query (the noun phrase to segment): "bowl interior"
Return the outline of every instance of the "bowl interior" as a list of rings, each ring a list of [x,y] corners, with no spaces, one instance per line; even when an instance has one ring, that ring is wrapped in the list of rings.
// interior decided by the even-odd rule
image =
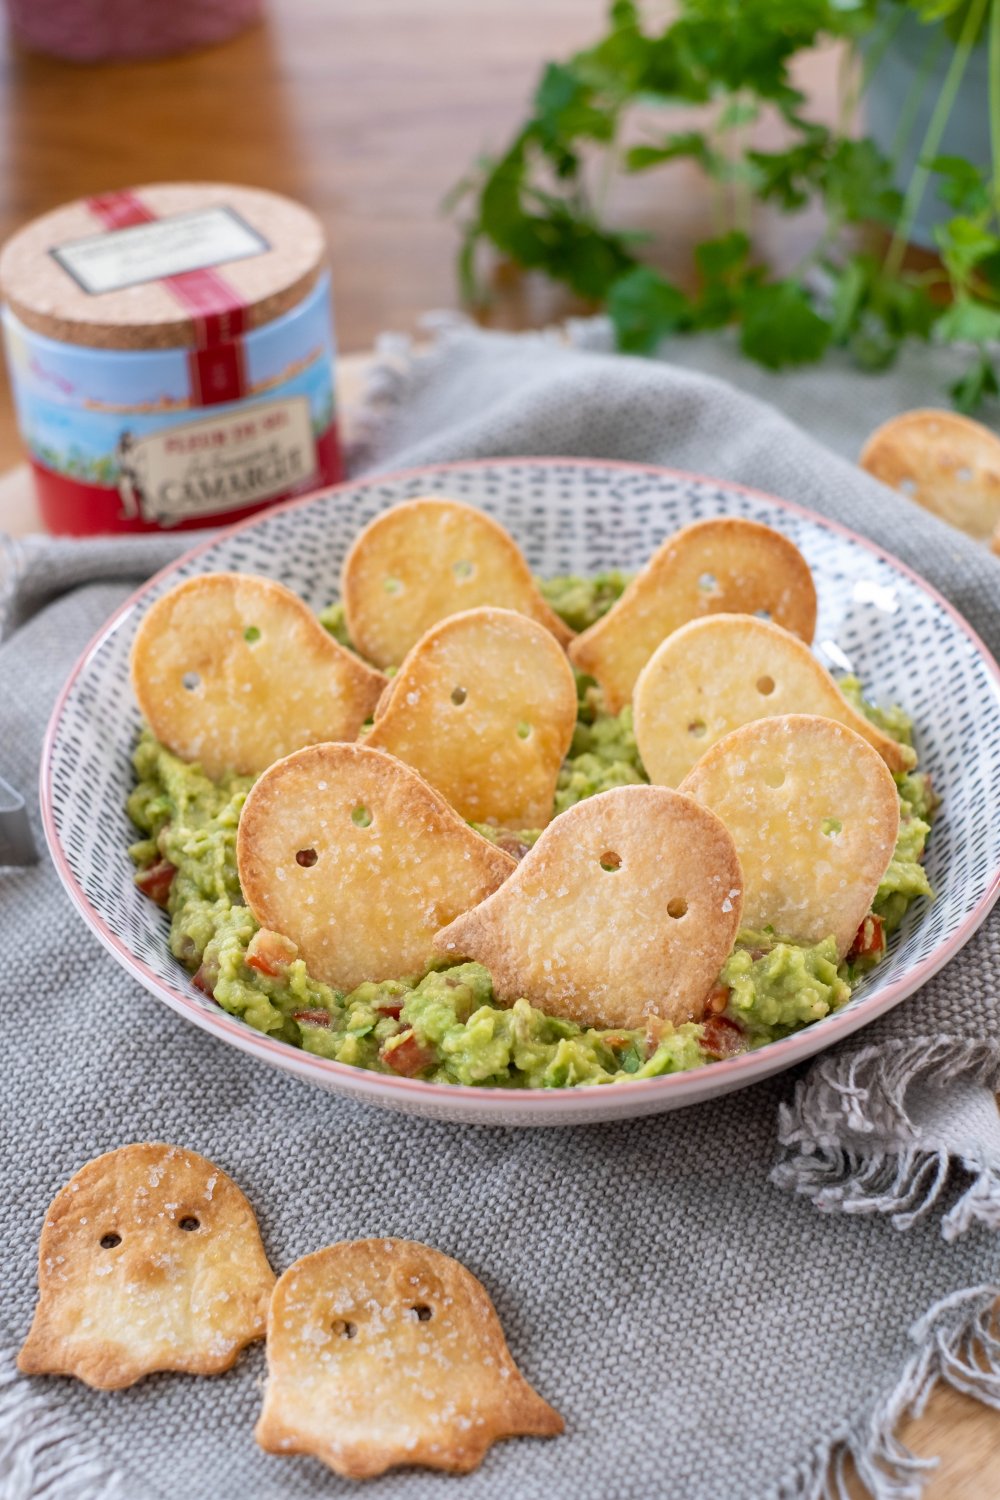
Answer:
[[[41,779],[55,854],[86,917],[93,912],[152,989],[183,995],[212,1029],[239,1029],[190,983],[166,946],[167,917],[134,888],[126,850],[135,835],[123,809],[133,778],[130,755],[141,723],[129,683],[128,656],[138,620],[152,601],[186,576],[221,568],[279,579],[317,610],[337,597],[340,566],[354,536],[375,514],[402,499],[433,492],[464,500],[493,514],[515,537],[540,575],[639,568],[665,536],[690,521],[722,515],[740,515],[778,528],[800,548],[813,570],[819,598],[815,653],[834,672],[854,671],[877,702],[899,702],[914,719],[921,768],[930,772],[944,801],[929,845],[927,867],[937,900],[917,903],[892,941],[887,959],[856,992],[847,1010],[872,1009],[874,998],[955,941],[995,883],[1000,860],[1000,821],[993,814],[993,794],[1000,783],[1000,689],[994,668],[952,612],[912,576],[850,535],[781,502],[719,481],[613,465],[517,461],[440,467],[346,486],[276,510],[202,545],[140,591],[90,649],[56,710]],[[309,1058],[310,1068],[343,1073],[341,1066]],[[654,1080],[661,1092],[676,1084],[678,1077]],[[448,1087],[449,1094],[485,1092]]]

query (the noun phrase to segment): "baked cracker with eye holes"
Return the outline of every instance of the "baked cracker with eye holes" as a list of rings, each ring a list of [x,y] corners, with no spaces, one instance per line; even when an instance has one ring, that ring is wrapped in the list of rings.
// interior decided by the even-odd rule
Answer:
[[[734,837],[745,879],[744,922],[749,929],[772,927],[778,935],[806,944],[818,943],[832,934],[841,957],[849,950],[892,857],[899,829],[899,797],[889,770],[873,748],[846,726],[825,717],[789,715],[758,720],[734,731],[708,750],[679,788],[718,815]]]
[[[16,1361],[22,1373],[70,1375],[97,1389],[127,1387],[153,1371],[178,1371],[210,1376],[230,1369],[245,1346],[263,1337],[274,1279],[249,1201],[229,1176],[199,1154],[159,1142],[123,1146],[88,1163],[57,1193],[44,1220],[39,1251],[39,1299],[32,1327]]]
[[[500,890],[438,933],[436,943],[443,956],[479,960],[491,970],[496,997],[508,1004],[523,996],[543,1010],[588,1026],[634,1028],[653,1015],[677,1024],[700,1017],[707,996],[731,950],[740,923],[742,879],[734,842],[721,821],[689,798],[660,787],[634,785],[610,790],[577,803],[554,820]]]
[[[575,678],[564,653],[550,633],[528,617],[507,610],[483,607],[451,616],[430,629],[406,657],[377,710],[374,727],[363,743],[386,750],[420,772],[466,820],[518,829],[543,827],[551,819],[559,769],[571,743],[577,715]]]
[[[977,539],[993,539],[993,550],[1000,553],[1000,438],[980,422],[948,410],[921,409],[902,413],[883,424],[870,435],[858,460],[861,467],[884,484],[903,493],[918,504]]]
[[[329,744],[304,749],[276,763],[255,783],[242,810],[237,837],[238,873],[246,903],[260,924],[293,941],[313,976],[346,992],[366,980],[380,981],[425,972],[433,956],[433,936],[440,927],[496,889],[516,866],[516,861],[473,830],[419,774],[382,751],[361,745]]]
[[[408,652],[435,623],[455,613],[486,605],[510,609],[534,619],[564,645],[573,634],[542,598],[521,550],[503,527],[483,512],[457,501],[431,496],[400,503],[375,518],[356,538],[342,566],[342,594],[349,637],[362,655],[380,667],[400,664]]]
[[[397,1465],[418,1465],[459,1473],[475,1469],[495,1440],[517,1436],[553,1436],[563,1432],[563,1418],[529,1386],[511,1357],[494,1306],[482,1285],[457,1261],[422,1244],[393,1239],[338,1243],[303,1257],[283,1273],[275,1289],[268,1325],[268,1379],[262,1412],[255,1431],[257,1442],[271,1454],[311,1454],[350,1479],[371,1477]]]
[[[140,623],[131,653],[132,680],[140,709],[158,739],[184,760],[197,761],[211,778],[229,771],[254,775],[293,750],[312,743],[354,739],[376,704],[387,679],[337,643],[300,599],[280,583],[252,575],[216,572],[184,581],[154,603]]]
[[[662,642],[639,676],[633,697],[635,735],[643,766],[652,782],[676,787],[711,745],[744,724],[762,718],[794,713],[818,715],[841,722],[871,744],[894,773],[910,769],[916,762],[914,750],[888,737],[852,706],[807,646],[776,624],[739,615],[716,615],[684,625]]]
[[[816,591],[808,564],[791,541],[767,526],[737,517],[694,522],[665,540],[611,609],[570,644],[569,654],[576,667],[598,679],[610,712],[618,713],[630,699],[640,671],[664,638],[687,622],[704,615],[723,612],[765,615],[809,643],[813,640],[817,610]]]

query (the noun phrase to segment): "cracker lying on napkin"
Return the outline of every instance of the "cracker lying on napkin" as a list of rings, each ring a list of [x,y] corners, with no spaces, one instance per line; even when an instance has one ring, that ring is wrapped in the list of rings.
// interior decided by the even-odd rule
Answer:
[[[228,1175],[196,1153],[163,1143],[128,1145],[89,1161],[57,1194],[44,1220],[39,1253],[39,1301],[31,1329],[17,1360],[21,1372],[71,1375],[102,1390],[125,1387],[154,1371],[173,1370],[211,1376],[231,1368],[242,1348],[263,1336],[274,1280],[249,1201]]]
[[[301,1258],[282,1275],[275,1289],[268,1329],[268,1384],[255,1435],[259,1444],[273,1454],[310,1453],[347,1478],[371,1477],[397,1465],[419,1465],[459,1473],[476,1468],[495,1440],[520,1435],[553,1436],[563,1431],[562,1417],[527,1384],[511,1357],[495,1310],[483,1286],[457,1261],[424,1245],[395,1238],[338,1243]]]

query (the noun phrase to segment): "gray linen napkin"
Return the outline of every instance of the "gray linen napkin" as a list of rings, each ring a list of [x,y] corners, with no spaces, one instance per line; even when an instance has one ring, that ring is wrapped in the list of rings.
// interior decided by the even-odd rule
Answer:
[[[400,1472],[369,1484],[373,1494],[420,1500],[459,1492],[473,1500],[507,1497],[841,1497],[844,1458],[851,1454],[876,1497],[917,1496],[923,1470],[893,1436],[899,1415],[943,1377],[1000,1406],[1000,1350],[988,1337],[1000,1217],[1000,1130],[989,1090],[1000,1085],[1000,932],[994,921],[917,997],[809,1070],[682,1113],[613,1126],[551,1131],[475,1130],[385,1114],[314,1092],[190,1028],[128,980],[73,914],[47,862],[0,874],[0,924],[8,1030],[0,1225],[7,1261],[0,1341],[9,1361],[0,1386],[0,1496],[215,1500],[348,1494],[354,1489],[310,1460],[263,1456],[251,1440],[265,1358],[259,1346],[217,1380],[159,1375],[120,1395],[92,1393],[72,1381],[16,1378],[8,1364],[31,1319],[37,1234],[50,1196],[90,1156],[132,1139],[168,1139],[204,1152],[236,1177],[255,1204],[274,1268],[335,1239],[388,1233],[423,1239],[462,1259],[490,1290],[522,1370],[567,1417],[564,1438],[503,1443],[469,1479]],[[735,477],[837,516],[899,552],[954,599],[995,651],[1000,643],[1000,567],[958,535],[875,486],[768,408],[730,387],[681,370],[567,350],[548,338],[486,336],[455,328],[419,361],[395,347],[377,372],[365,462],[385,467],[449,458],[534,453],[639,459]],[[176,538],[139,543],[19,544],[6,553],[6,614],[22,622],[0,650],[0,772],[30,792],[50,704],[81,647],[138,578],[177,547]],[[858,438],[867,429],[865,394],[857,394]]]

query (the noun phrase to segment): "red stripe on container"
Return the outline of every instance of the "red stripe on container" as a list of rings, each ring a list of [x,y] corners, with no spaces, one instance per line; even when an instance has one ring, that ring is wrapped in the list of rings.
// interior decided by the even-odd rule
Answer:
[[[193,403],[197,405],[220,404],[240,399],[247,394],[246,363],[242,337],[246,330],[246,307],[239,295],[215,268],[201,268],[162,278],[162,283],[192,317],[196,346],[188,358]],[[87,208],[111,231],[156,221],[157,216],[132,192],[124,190],[90,197]]]

